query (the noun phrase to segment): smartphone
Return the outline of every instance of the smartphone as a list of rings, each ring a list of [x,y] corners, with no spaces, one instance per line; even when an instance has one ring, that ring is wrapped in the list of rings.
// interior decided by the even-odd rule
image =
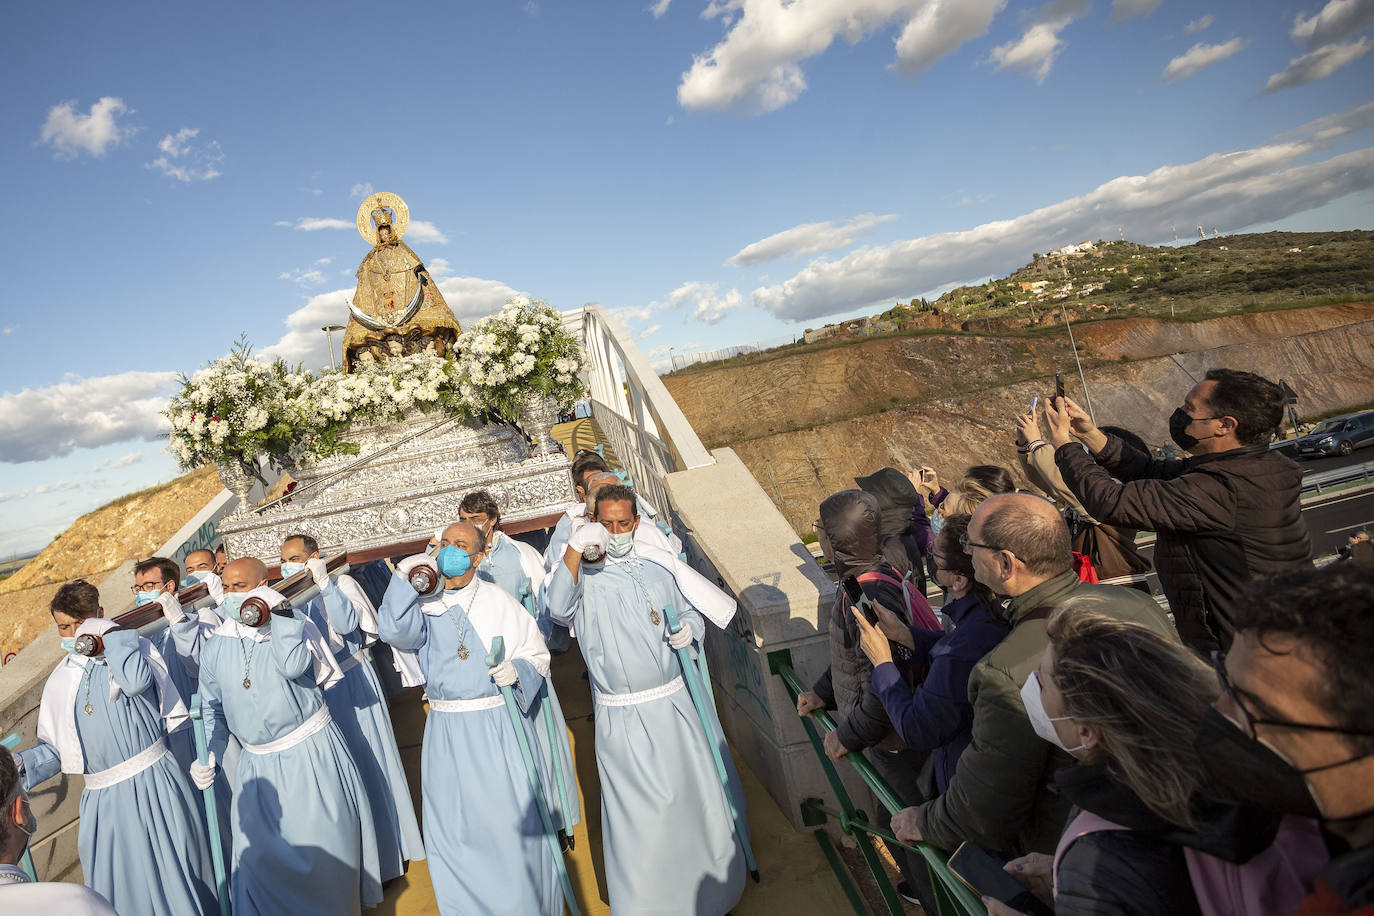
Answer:
[[[1033,413],[1037,408],[1039,399],[1038,396],[1033,396],[1030,403],[1030,409]]]
[[[948,866],[952,874],[976,894],[998,900],[1015,909],[1031,913],[1046,913],[1051,912],[1028,889],[1004,870],[1005,862],[965,840],[948,860]]]
[[[1055,373],[1055,394],[1056,398],[1064,398],[1066,395],[1066,390],[1062,370]]]
[[[848,575],[843,578],[842,583],[852,606],[858,609],[869,623],[876,626],[878,622],[876,611],[871,601],[863,591],[856,578],[852,575]]]

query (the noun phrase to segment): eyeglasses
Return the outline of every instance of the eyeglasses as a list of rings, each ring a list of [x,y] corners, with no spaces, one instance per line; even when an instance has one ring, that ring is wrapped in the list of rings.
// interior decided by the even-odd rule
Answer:
[[[1374,731],[1354,729],[1341,726],[1303,723],[1284,720],[1260,718],[1252,714],[1237,690],[1231,682],[1225,666],[1225,653],[1215,649],[1211,654],[1212,663],[1223,692],[1231,701],[1243,719],[1244,731],[1251,739],[1256,737],[1256,726],[1261,725],[1296,730],[1339,734],[1364,737],[1374,737]]]
[[[820,520],[814,520],[812,526],[814,532],[821,533],[825,530]]]
[[[932,551],[931,556],[935,563],[935,567],[936,571],[951,571],[949,567],[944,564],[945,555]]]
[[[987,549],[993,551],[999,551],[1004,549],[991,545],[969,541],[968,533],[960,534],[959,543],[961,548],[966,552],[971,548],[978,548]]]
[[[136,584],[131,587],[131,591],[136,595],[142,593],[161,590],[166,582],[160,582],[156,583],[145,583],[141,585]]]

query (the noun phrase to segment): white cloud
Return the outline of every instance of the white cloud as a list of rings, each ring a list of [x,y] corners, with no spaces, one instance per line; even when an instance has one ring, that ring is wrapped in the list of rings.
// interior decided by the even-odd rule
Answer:
[[[1206,67],[1229,58],[1244,48],[1248,43],[1246,39],[1235,38],[1221,44],[1197,43],[1185,53],[1172,59],[1162,72],[1161,81],[1168,82],[1189,77]]]
[[[468,276],[456,276],[437,281],[439,290],[461,324],[499,311],[508,299],[523,294],[503,282]]]
[[[349,192],[349,197],[361,199],[371,196],[374,192],[372,183],[358,183],[353,185]]]
[[[414,242],[440,244],[447,244],[449,240],[445,234],[432,222],[421,220],[411,220],[405,234],[407,241]]]
[[[671,0],[658,0],[648,9],[656,20],[665,15],[670,5]]]
[[[91,448],[118,442],[155,439],[167,428],[161,413],[178,377],[175,372],[132,371],[109,376],[85,378],[70,374],[53,386],[0,394],[0,462],[19,463],[63,456],[78,448]]]
[[[1263,91],[1269,93],[1300,86],[1326,78],[1341,68],[1362,57],[1374,49],[1374,42],[1362,37],[1356,41],[1347,43],[1326,45],[1291,60],[1285,70],[1269,77]]]
[[[1111,20],[1115,22],[1136,16],[1149,14],[1158,6],[1161,0],[1113,0]]]
[[[802,321],[910,296],[957,278],[1001,275],[1028,260],[1030,252],[1085,238],[1115,238],[1118,225],[1125,225],[1130,238],[1146,243],[1170,238],[1170,224],[1203,221],[1207,226],[1242,227],[1281,219],[1374,186],[1374,146],[1309,164],[1299,164],[1299,160],[1327,147],[1334,138],[1372,125],[1374,103],[1318,120],[1256,148],[1211,155],[1193,162],[1159,168],[1147,174],[1116,178],[1087,193],[1014,218],[986,223],[968,230],[935,234],[876,247],[863,247],[836,261],[818,259],[786,281],[753,290],[753,304],[779,317]]]
[[[983,34],[1004,0],[810,0],[801,3],[782,0],[712,0],[701,16],[706,19],[719,18],[728,30],[723,39],[707,52],[694,56],[692,65],[683,75],[677,91],[679,105],[689,110],[734,110],[752,113],[772,111],[791,103],[807,88],[800,62],[825,52],[838,37],[852,45],[889,26],[899,23],[904,28],[896,41],[896,69],[916,74],[972,37]]]
[[[1185,25],[1184,30],[1185,34],[1192,34],[1206,29],[1212,25],[1215,20],[1214,14],[1209,13],[1199,18],[1191,21]]]
[[[0,331],[5,336],[9,336],[15,333],[21,327],[18,325],[8,325],[3,327]]]
[[[303,287],[319,286],[327,282],[323,273],[317,269],[305,269],[297,268],[291,271],[280,273],[278,279],[287,280]]]
[[[42,483],[28,490],[23,490],[0,493],[0,503],[13,500],[23,499],[32,496],[43,495],[80,489],[89,486],[97,486],[104,483],[103,479],[96,478],[88,480],[68,480],[51,483]]]
[[[743,301],[741,294],[735,288],[722,295],[718,293],[719,284],[696,281],[688,281],[669,293],[664,302],[653,305],[674,309],[689,305],[695,306],[691,317],[695,320],[711,325],[717,324],[727,312],[740,306]]]
[[[328,337],[322,328],[329,325],[346,325],[349,318],[348,304],[354,292],[352,287],[317,294],[284,319],[288,330],[277,342],[263,349],[259,354],[268,360],[280,358],[293,366],[299,364],[307,369],[314,370],[330,367],[330,350]],[[336,362],[341,355],[343,332],[334,332],[333,346]]]
[[[648,320],[654,315],[660,303],[652,303],[648,306],[634,307],[623,307],[614,309],[612,314],[623,323]]]
[[[1054,0],[1032,13],[1030,18],[1031,24],[1020,38],[993,48],[988,59],[997,65],[998,70],[1010,68],[1022,70],[1030,74],[1041,84],[1046,79],[1065,42],[1058,35],[1065,27],[1086,14],[1093,0]]]
[[[636,341],[642,341],[656,333],[662,329],[662,324],[653,324],[640,331],[636,336]]]
[[[314,261],[314,266],[326,266],[332,263],[333,258],[329,257],[323,257]]]
[[[1335,43],[1374,27],[1374,0],[1330,0],[1318,13],[1309,17],[1297,15],[1290,33],[1294,40],[1312,50]]]
[[[73,159],[82,151],[98,158],[104,156],[108,149],[133,135],[137,128],[122,126],[116,122],[120,116],[130,112],[121,98],[107,96],[94,103],[86,114],[77,113],[74,101],[63,102],[51,108],[40,133],[40,143],[53,145],[59,159]]]
[[[144,166],[182,182],[210,180],[223,174],[219,169],[225,157],[217,140],[194,145],[191,141],[198,137],[200,129],[187,127],[180,130],[175,134],[166,135],[158,144],[158,149],[164,154]]]
[[[306,193],[318,198],[324,194],[323,189],[317,188],[306,187],[299,189],[304,193]]]
[[[748,266],[791,255],[809,255],[846,246],[878,226],[898,218],[895,214],[864,213],[845,220],[835,220],[802,224],[749,244],[724,262],[726,266]]]
[[[96,466],[95,471],[117,469],[134,465],[140,463],[144,460],[144,451],[138,451],[126,454],[118,458],[108,460]]]
[[[273,223],[277,226],[293,228],[299,231],[317,231],[327,229],[356,229],[356,222],[336,218],[300,217],[294,224],[287,221],[278,220]]]

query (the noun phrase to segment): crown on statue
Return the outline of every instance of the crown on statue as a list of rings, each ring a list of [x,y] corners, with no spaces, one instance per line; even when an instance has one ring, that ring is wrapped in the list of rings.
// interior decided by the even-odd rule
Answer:
[[[384,226],[391,227],[394,215],[394,211],[390,207],[381,206],[371,211],[370,216],[375,228],[379,229]]]

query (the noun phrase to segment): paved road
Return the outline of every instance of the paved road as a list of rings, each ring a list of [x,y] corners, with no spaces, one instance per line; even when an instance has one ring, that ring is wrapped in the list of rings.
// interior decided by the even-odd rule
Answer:
[[[1298,459],[1299,465],[1303,467],[1305,475],[1374,461],[1374,446],[1356,450],[1349,456],[1335,456],[1327,458],[1303,459]]]

